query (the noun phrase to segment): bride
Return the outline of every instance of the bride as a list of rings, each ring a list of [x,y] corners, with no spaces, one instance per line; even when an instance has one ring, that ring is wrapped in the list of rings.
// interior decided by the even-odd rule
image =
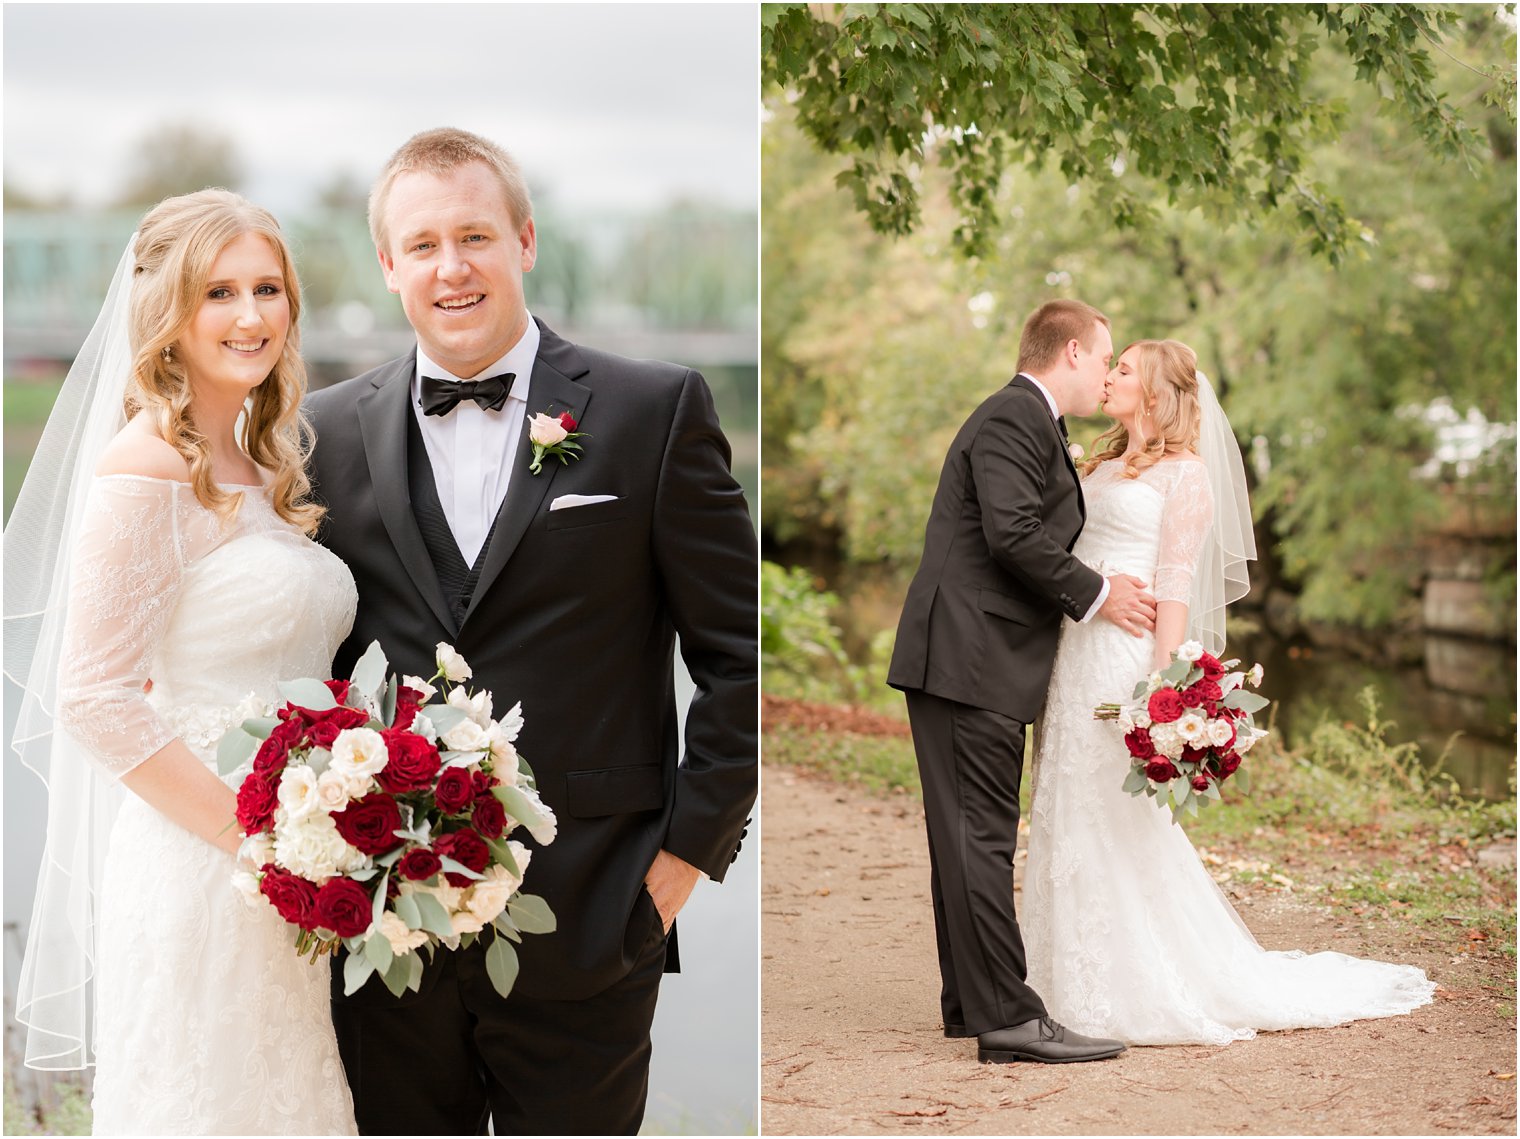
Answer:
[[[356,598],[348,568],[309,539],[323,512],[307,498],[300,403],[306,380],[298,349],[299,290],[286,245],[273,216],[227,191],[209,190],[167,200],[145,215],[118,268],[103,310],[61,391],[5,534],[6,672],[26,688],[13,746],[49,786],[48,836],[19,986],[17,1020],[27,1026],[26,1064],[55,1070],[96,1066],[93,1106],[95,1134],[353,1134],[353,1111],[330,1020],[328,966],[296,957],[288,929],[270,906],[249,907],[232,884],[238,845],[234,790],[215,773],[215,741],[257,701],[273,700],[280,679],[328,675],[332,654],[351,626]]]
[[[1126,348],[1109,377],[1104,409],[1116,421],[1083,469],[1088,521],[1072,553],[1104,574],[1129,573],[1151,582],[1157,605],[1155,633],[1136,638],[1108,622],[1064,623],[1040,736],[1025,887],[1024,924],[1031,987],[1043,994],[1052,1015],[1074,1029],[1138,1044],[1228,1043],[1265,1030],[1326,1026],[1407,1012],[1432,1000],[1434,986],[1418,968],[1357,959],[1338,953],[1263,950],[1206,871],[1185,832],[1153,801],[1120,790],[1130,760],[1117,725],[1092,719],[1096,704],[1128,698],[1137,681],[1165,663],[1186,638],[1217,654],[1223,649],[1224,605],[1246,593],[1245,562],[1256,554],[1239,448],[1191,348],[1171,340],[1138,342]]]

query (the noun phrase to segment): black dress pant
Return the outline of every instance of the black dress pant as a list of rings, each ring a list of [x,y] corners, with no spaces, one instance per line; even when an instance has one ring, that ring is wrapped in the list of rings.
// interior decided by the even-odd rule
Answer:
[[[650,923],[636,965],[621,981],[588,999],[563,1001],[534,998],[516,989],[503,1001],[488,979],[481,942],[459,952],[440,951],[426,969],[420,992],[395,998],[373,977],[353,997],[342,997],[341,964],[333,968],[333,1013],[339,1048],[353,1096],[359,1131],[366,1135],[485,1135],[489,1119],[496,1135],[634,1135],[640,1129],[647,1100],[651,1026],[666,955],[666,939],[654,902],[642,890],[632,920]]]
[[[1028,986],[1025,950],[1014,907],[1012,868],[1017,833],[1025,724],[999,714],[912,690],[905,693],[923,791],[931,866],[931,890],[942,984],[941,1006],[944,1022],[978,1033],[1019,1024],[1048,1014],[1039,996]]]

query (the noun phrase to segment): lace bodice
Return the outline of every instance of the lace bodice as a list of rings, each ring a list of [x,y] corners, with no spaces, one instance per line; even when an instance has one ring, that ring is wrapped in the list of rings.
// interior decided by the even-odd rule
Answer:
[[[1204,464],[1191,458],[1162,461],[1142,471],[1135,479],[1126,478],[1123,459],[1107,460],[1092,471],[1082,483],[1088,516],[1073,553],[1102,574],[1129,573],[1149,583],[1156,599],[1187,603],[1199,557],[1213,520],[1213,498]]]
[[[249,694],[272,700],[278,682],[300,676],[324,677],[337,646],[351,628],[357,599],[352,576],[340,560],[279,517],[263,488],[244,488],[242,506],[230,524],[199,503],[188,483],[139,476],[113,475],[96,479],[85,504],[85,517],[72,562],[68,624],[60,664],[58,721],[104,771],[118,779],[184,731],[191,746],[204,751],[232,719],[232,706]]]

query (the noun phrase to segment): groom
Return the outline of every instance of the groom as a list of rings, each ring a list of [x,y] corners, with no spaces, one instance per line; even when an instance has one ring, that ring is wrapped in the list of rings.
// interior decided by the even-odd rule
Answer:
[[[705,381],[680,365],[624,359],[568,342],[527,313],[522,283],[537,254],[528,188],[514,160],[488,139],[446,128],[416,135],[391,157],[370,194],[369,219],[383,273],[417,335],[416,351],[312,397],[314,491],[329,508],[321,539],[353,569],[359,594],[356,622],[334,665],[345,676],[366,644],[378,639],[397,674],[433,675],[435,643],[453,643],[502,711],[520,699],[526,723],[517,741],[558,821],[558,837],[533,857],[525,888],[544,896],[558,918],[555,933],[523,939],[520,974],[508,999],[498,997],[485,971],[482,944],[436,955],[417,993],[395,998],[374,980],[345,999],[340,968],[333,971],[334,1025],[364,1134],[485,1134],[488,1117],[496,1134],[635,1134],[647,1096],[650,1031],[661,974],[678,968],[673,922],[700,875],[720,881],[737,853],[757,787],[756,551],[754,533]],[[582,457],[566,466],[551,455],[535,474],[527,417],[567,413],[577,421]],[[686,718],[684,762],[673,687],[675,638],[698,691]]]
[[[1011,875],[1019,815],[1019,790],[1026,730],[1045,700],[1062,618],[1110,620],[1136,635],[1154,626],[1154,602],[1139,579],[1120,574],[1105,580],[1070,554],[1086,518],[1081,489],[1068,449],[1064,414],[1091,415],[1101,401],[1113,349],[1107,317],[1075,300],[1055,300],[1035,310],[1023,327],[1016,378],[977,407],[950,445],[928,522],[923,555],[901,615],[887,683],[905,692],[923,790],[931,868],[931,889],[942,983],[941,1005],[946,1037],[978,1037],[980,1061],[1068,1062],[1103,1059],[1125,1050],[1119,1041],[1083,1036],[1051,1021],[1039,996],[1027,985],[1025,952],[1014,908]]]

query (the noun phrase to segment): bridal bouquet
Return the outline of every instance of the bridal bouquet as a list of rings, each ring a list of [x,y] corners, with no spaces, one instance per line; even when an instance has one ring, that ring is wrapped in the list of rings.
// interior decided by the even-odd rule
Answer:
[[[523,725],[520,703],[494,721],[490,692],[469,693],[470,667],[449,644],[437,645],[437,672],[429,679],[387,676],[388,661],[374,642],[355,666],[351,680],[295,680],[279,685],[286,703],[227,731],[218,747],[218,765],[224,774],[243,774],[237,796],[236,822],[246,836],[240,854],[236,883],[253,905],[269,904],[296,929],[295,950],[312,958],[345,947],[344,990],[352,994],[375,972],[394,995],[419,988],[424,967],[418,949],[457,948],[489,935],[486,969],[498,993],[508,995],[519,969],[514,943],[525,933],[551,933],[556,919],[542,898],[519,892],[532,850],[507,835],[520,824],[542,845],[555,838],[556,817],[538,796],[531,771],[513,745]]]
[[[1191,640],[1177,649],[1170,664],[1139,683],[1127,704],[1106,703],[1095,708],[1094,719],[1118,721],[1132,759],[1122,789],[1134,795],[1146,794],[1171,807],[1175,821],[1184,810],[1195,817],[1200,807],[1220,798],[1220,784],[1233,776],[1243,792],[1249,789],[1247,773],[1240,767],[1243,754],[1269,733],[1256,727],[1252,716],[1270,702],[1243,686],[1259,687],[1263,673],[1260,663],[1240,672],[1238,659],[1222,662]]]

